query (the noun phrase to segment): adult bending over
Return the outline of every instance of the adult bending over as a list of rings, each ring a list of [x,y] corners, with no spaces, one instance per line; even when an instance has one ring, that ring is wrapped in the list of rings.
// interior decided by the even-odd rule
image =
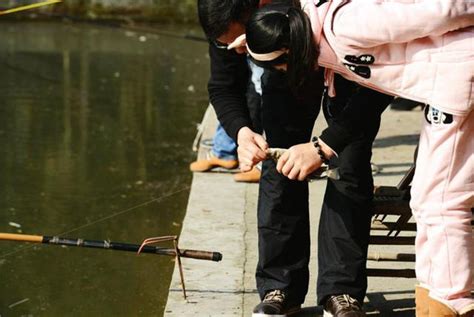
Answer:
[[[313,0],[303,0],[300,7],[271,5],[255,13],[247,24],[247,48],[251,56],[259,65],[287,70],[291,86],[298,87],[308,80],[307,74],[319,65],[325,67],[325,78],[331,97],[339,94],[334,83],[334,72],[363,85],[387,93],[415,100],[427,104],[420,140],[415,175],[413,180],[411,205],[417,224],[416,253],[416,273],[421,286],[417,288],[417,316],[474,316],[474,300],[471,296],[473,268],[473,244],[471,222],[474,199],[474,117],[473,113],[474,41],[474,2],[438,0],[414,1],[402,0],[398,1],[336,0],[320,4]],[[294,178],[303,179],[313,170],[302,170],[291,154],[281,158],[276,167],[279,171]],[[316,155],[307,155],[314,169],[318,168],[320,163]],[[246,45],[242,36],[232,46]],[[311,149],[312,143],[302,144],[302,149]]]

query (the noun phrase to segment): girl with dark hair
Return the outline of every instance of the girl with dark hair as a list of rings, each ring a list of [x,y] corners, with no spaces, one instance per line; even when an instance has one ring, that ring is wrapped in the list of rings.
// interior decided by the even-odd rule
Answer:
[[[285,5],[269,5],[256,12],[247,24],[246,28],[248,37],[247,42],[252,44],[252,57],[255,63],[265,68],[272,67],[278,68],[282,65],[288,65],[288,78],[291,85],[295,89],[301,87],[308,76],[314,71],[318,54],[318,49],[313,39],[310,21],[302,10],[298,8]],[[273,52],[273,54],[265,55],[269,52]],[[246,48],[250,52],[249,47]],[[291,47],[291,54],[289,50]]]
[[[246,37],[239,37],[230,47],[246,46],[248,52],[259,65],[287,70],[290,83],[295,89],[302,85],[308,73],[320,66],[325,67],[325,81],[330,96],[335,96],[334,72],[370,88],[427,104],[412,187],[411,207],[417,223],[416,254],[416,274],[421,284],[416,291],[417,316],[474,316],[474,300],[471,296],[474,268],[474,246],[471,223],[474,200],[474,114],[472,110],[474,101],[474,2],[467,0],[337,0],[329,1],[301,0],[301,7],[268,5],[252,15],[246,26]],[[292,157],[282,156],[276,168],[287,177],[302,179],[313,170],[301,171]],[[307,157],[316,162],[310,166],[317,169],[321,161],[317,154]]]

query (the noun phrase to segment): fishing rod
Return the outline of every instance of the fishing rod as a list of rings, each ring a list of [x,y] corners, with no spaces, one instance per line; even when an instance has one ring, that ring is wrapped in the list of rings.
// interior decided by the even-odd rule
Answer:
[[[136,25],[124,19],[120,20],[110,20],[106,21],[100,20],[92,20],[65,14],[53,14],[41,12],[36,13],[42,17],[61,19],[67,19],[73,22],[77,22],[113,28],[119,28],[131,31],[147,33],[188,40],[202,42],[209,42],[205,37],[191,34],[182,34],[170,31],[159,30],[159,29],[147,26],[140,25]],[[4,15],[19,12],[62,2],[64,0],[48,0],[43,2],[27,5],[0,11],[0,15]]]
[[[157,29],[159,28],[143,25],[137,25],[133,20],[125,18],[107,19],[90,19],[72,15],[61,13],[58,14],[41,12],[37,15],[46,18],[63,20],[67,20],[76,23],[80,23],[103,27],[122,29],[129,31],[138,32],[149,34],[152,34],[181,39],[208,43],[208,39],[206,37],[187,33],[184,34],[175,32]]]
[[[50,18],[62,19],[62,20],[66,19],[73,22],[77,23],[81,23],[104,27],[121,29],[129,31],[138,32],[149,34],[152,34],[181,39],[194,41],[199,42],[208,42],[208,39],[202,36],[187,33],[183,34],[175,32],[169,31],[161,30],[157,28],[143,25],[137,25],[132,21],[131,23],[128,19],[103,20],[92,20],[65,14],[55,14],[41,13],[42,16]]]
[[[45,236],[21,234],[0,233],[0,240],[26,242],[79,247],[89,248],[104,249],[120,251],[147,253],[159,255],[164,255],[176,257],[177,255],[175,248],[166,248],[147,245],[142,246],[137,244],[124,243],[120,242],[114,242],[106,240],[89,240],[77,238],[69,238],[54,236]],[[222,260],[222,254],[218,252],[203,251],[199,250],[177,249],[180,257],[195,259],[200,260],[205,260],[218,262]],[[169,241],[176,236],[170,236],[170,239],[162,241]]]
[[[24,11],[37,8],[44,6],[59,3],[63,1],[61,0],[48,0],[42,2],[26,5],[21,6],[0,11],[0,15],[5,15],[22,11]]]
[[[138,254],[143,253],[172,256],[176,258],[179,271],[184,300],[187,298],[183,270],[181,259],[182,257],[202,260],[206,260],[218,262],[222,260],[222,254],[218,252],[214,252],[197,250],[178,249],[178,236],[166,236],[149,238],[143,241],[141,245],[103,240],[88,240],[77,238],[67,238],[55,236],[45,236],[21,234],[0,233],[0,240],[38,243],[55,245],[59,245],[80,247],[112,250],[134,252]],[[163,248],[149,245],[155,243],[173,241],[174,249],[167,248]]]

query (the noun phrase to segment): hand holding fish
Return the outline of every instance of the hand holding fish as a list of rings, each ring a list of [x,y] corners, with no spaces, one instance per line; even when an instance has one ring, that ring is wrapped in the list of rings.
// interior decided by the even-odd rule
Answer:
[[[319,168],[323,163],[318,154],[317,151],[311,142],[308,143],[300,144],[290,147],[278,160],[276,168],[278,172],[288,177],[289,179],[302,181],[306,179],[308,175]]]
[[[291,179],[305,180],[310,181],[326,176],[329,178],[336,180],[340,179],[340,176],[338,168],[330,169],[325,165],[323,163],[312,143],[306,143],[302,144],[296,145],[289,149],[273,148],[266,149],[267,159],[272,159],[277,162],[277,170],[284,175]]]

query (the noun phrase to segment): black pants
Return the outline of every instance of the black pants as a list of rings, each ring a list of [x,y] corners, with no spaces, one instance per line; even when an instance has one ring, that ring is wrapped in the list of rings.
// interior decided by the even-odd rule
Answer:
[[[367,125],[372,126],[373,134],[361,134],[360,145],[352,144],[339,154],[338,164],[341,172],[341,185],[329,184],[325,198],[325,205],[321,221],[319,244],[323,251],[320,255],[319,263],[321,275],[318,280],[318,298],[322,299],[329,294],[349,293],[357,298],[365,292],[366,286],[365,264],[370,208],[373,187],[370,166],[371,144],[378,130],[381,113],[385,107],[366,109],[372,117],[367,119]],[[259,192],[258,213],[259,259],[256,273],[257,287],[261,298],[270,289],[284,289],[288,291],[290,301],[296,304],[303,303],[308,289],[310,245],[310,235],[308,201],[308,182],[292,181],[276,172],[274,162],[264,161]],[[263,127],[270,147],[287,147],[309,141],[314,123],[320,108],[320,96],[316,87],[312,95],[308,94],[302,99],[295,99],[287,87],[285,75],[267,71],[262,78],[263,94],[263,106],[262,113]],[[328,102],[337,102],[341,111],[353,101],[364,102],[366,108],[380,103],[371,96],[384,96],[385,106],[389,97],[364,89],[362,90],[371,92],[367,98],[344,98],[347,100],[328,100]],[[361,198],[360,208],[349,204],[354,196]],[[348,267],[355,273],[350,283],[346,283]],[[353,159],[360,161],[357,166],[365,165],[368,169],[358,171],[354,164]],[[339,89],[354,89],[353,84],[344,80],[350,87],[335,87]],[[339,196],[347,200],[347,204],[341,203]],[[358,250],[347,254],[348,248]],[[334,236],[341,240],[334,244]],[[330,234],[324,232],[335,227]],[[334,269],[330,268],[333,263],[337,263]],[[360,229],[359,222],[363,223],[364,227]],[[351,288],[357,288],[357,292],[353,292]],[[375,120],[372,116],[377,113]],[[340,228],[341,223],[345,226]]]
[[[291,301],[302,302],[307,292],[309,275],[308,265],[310,252],[309,243],[310,236],[308,204],[308,182],[292,181],[277,172],[273,161],[268,160],[263,162],[262,173],[259,190],[258,213],[259,259],[256,273],[257,287],[262,298],[268,290],[277,289],[286,289],[290,291]],[[313,91],[314,97],[309,92],[306,98],[296,99],[289,90],[286,76],[282,73],[277,72],[265,71],[262,80],[262,121],[267,141],[270,147],[288,148],[296,144],[307,142],[311,137],[311,132],[316,118],[319,113],[322,93],[321,85]]]
[[[370,162],[372,154],[372,145],[380,126],[381,115],[391,101],[392,97],[364,88],[344,80],[339,79],[336,83],[336,90],[345,90],[346,94],[332,98],[325,98],[323,109],[328,125],[335,124],[335,121],[347,111],[356,118],[359,127],[350,142],[339,154],[337,158],[331,160],[330,165],[332,169],[338,167],[341,177],[339,181],[328,179],[320,217],[318,237],[318,274],[317,291],[318,303],[322,304],[329,295],[348,294],[355,298],[362,303],[366,293],[367,285],[366,262],[372,212],[373,187],[373,181]]]

